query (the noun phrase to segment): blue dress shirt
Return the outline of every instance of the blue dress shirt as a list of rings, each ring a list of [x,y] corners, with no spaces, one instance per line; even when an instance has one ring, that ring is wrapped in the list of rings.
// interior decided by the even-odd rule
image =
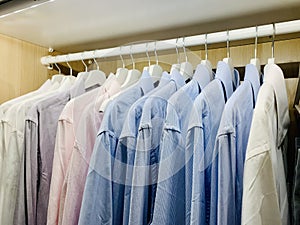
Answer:
[[[239,79],[238,72],[235,70],[233,77],[229,67],[226,63],[221,61],[217,66],[216,76],[214,80],[202,90],[201,94],[196,98],[189,123],[187,135],[186,147],[188,152],[193,152],[193,157],[192,172],[191,172],[193,179],[192,187],[191,210],[191,224],[209,224],[210,216],[210,207],[211,197],[211,164],[214,159],[213,150],[222,113],[226,102],[232,94],[235,86],[236,88],[239,84]]]
[[[122,216],[123,210],[122,199],[112,191],[112,182],[115,178],[113,177],[112,170],[119,137],[128,111],[131,105],[138,99],[153,88],[153,82],[148,72],[144,71],[141,78],[138,83],[130,87],[112,101],[106,108],[102,122],[95,144],[92,156],[90,162],[90,168],[87,177],[79,220],[79,224],[85,225],[90,224],[122,224]]]
[[[260,77],[257,69],[254,65],[250,64],[246,66],[245,77],[244,81],[234,93],[227,102],[224,109],[221,120],[216,140],[214,152],[215,159],[212,164],[211,196],[216,196],[217,198],[212,197],[210,217],[211,217],[210,224],[229,225],[237,225],[241,224],[241,213],[243,186],[243,176],[245,156],[252,119],[253,111],[260,86]]]
[[[129,218],[130,197],[132,181],[132,166],[134,162],[134,154],[136,146],[137,135],[144,104],[148,98],[150,96],[162,88],[168,83],[170,82],[171,76],[167,72],[163,72],[161,79],[160,79],[158,87],[149,92],[141,98],[136,101],[130,108],[127,114],[120,136],[116,152],[115,159],[113,167],[114,181],[113,185],[114,193],[118,193],[115,195],[122,199],[123,203],[123,224],[128,224]]]
[[[174,93],[185,84],[183,77],[178,71],[174,70],[171,75],[171,81],[161,89],[150,96],[146,101],[143,110],[138,132],[137,145],[134,153],[132,159],[134,159],[134,166],[132,168],[133,175],[131,197],[129,217],[129,224],[149,224],[152,220],[157,178],[158,174],[158,169],[160,142],[163,127],[166,115],[167,101],[173,93]]]
[[[154,206],[154,214],[152,224],[185,224],[190,214],[190,204],[188,204],[191,194],[191,189],[189,188],[191,180],[185,180],[187,170],[186,172],[185,166],[191,159],[192,154],[186,154],[185,145],[187,128],[193,103],[196,98],[204,87],[209,83],[211,78],[206,67],[200,64],[197,67],[192,80],[180,89],[168,100],[166,120],[164,126],[161,147],[157,188],[156,199]]]

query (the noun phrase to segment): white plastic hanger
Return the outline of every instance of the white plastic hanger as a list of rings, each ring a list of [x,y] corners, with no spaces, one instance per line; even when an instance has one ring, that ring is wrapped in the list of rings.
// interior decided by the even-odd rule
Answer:
[[[128,74],[125,81],[120,88],[125,89],[138,81],[141,76],[141,72],[135,69],[135,64],[132,54],[132,46],[130,46],[130,56],[132,61],[133,69],[131,70],[129,70]]]
[[[175,49],[176,47],[177,62],[176,64],[172,64],[170,72],[171,74],[173,70],[181,71],[180,70],[180,60],[178,48],[178,37],[176,40],[176,44]]]
[[[201,60],[201,64],[205,66],[206,67],[211,78],[212,81],[213,77],[214,79],[213,74],[211,62],[208,59],[208,55],[207,40],[207,34],[205,34],[205,60]]]
[[[58,74],[53,75],[51,79],[52,84],[56,83],[54,82],[60,83],[62,83],[60,82],[64,79],[65,75],[61,74],[61,69],[58,67],[57,63],[54,63],[58,70]],[[56,60],[56,57],[55,58]]]
[[[125,81],[128,74],[128,70],[129,69],[125,68],[125,65],[124,60],[121,53],[122,48],[121,50],[122,45],[121,47],[120,45],[120,58],[122,62],[122,68],[118,68],[116,72],[116,77],[119,83],[120,84],[122,85]]]
[[[275,36],[276,31],[275,28],[275,23],[273,23],[273,28],[272,43],[272,57],[268,59],[268,64],[275,64],[274,50]]]
[[[151,64],[149,55],[148,50],[148,43],[146,43],[146,54],[148,62],[148,66],[145,66],[143,69],[143,71],[149,71],[150,66]]]
[[[99,65],[95,57],[93,58],[95,65],[96,63],[97,68],[96,70],[92,70],[90,71],[88,76],[86,80],[85,81],[85,89],[91,88],[91,87],[95,86],[99,86],[103,85],[106,80],[106,76],[104,72],[99,69]]]
[[[180,70],[180,72],[183,76],[185,80],[191,79],[193,75],[193,68],[192,64],[188,62],[187,53],[186,55],[185,40],[184,36],[183,38],[183,48],[185,56],[185,62],[181,63]]]
[[[70,75],[66,76],[64,76],[64,77],[60,84],[61,84],[59,88],[59,91],[62,91],[67,89],[71,87],[74,83],[76,79],[77,78],[72,75],[73,74],[73,70],[68,61],[67,59],[66,62],[66,63],[70,69]],[[67,58],[68,60],[68,55]]]
[[[150,65],[149,68],[149,73],[153,80],[154,81],[159,81],[162,75],[163,70],[161,66],[158,65],[158,57],[156,49],[156,42],[155,40],[154,54],[155,52],[156,64],[154,65]]]
[[[234,68],[232,60],[230,57],[230,53],[229,42],[229,30],[227,30],[227,58],[225,58],[224,57],[223,62],[227,63],[230,69],[232,74],[232,78],[234,79]]]
[[[81,79],[85,80],[87,79],[89,75],[88,68],[86,64],[83,59],[84,58],[81,58],[81,62],[82,62],[85,68],[85,71],[83,72],[78,73],[76,80],[80,80]]]
[[[258,32],[258,28],[256,25],[256,30],[255,43],[254,56],[255,57],[250,60],[250,64],[254,64],[252,65],[256,66],[257,69],[259,74],[261,73],[261,66],[259,58],[257,58],[257,48]]]

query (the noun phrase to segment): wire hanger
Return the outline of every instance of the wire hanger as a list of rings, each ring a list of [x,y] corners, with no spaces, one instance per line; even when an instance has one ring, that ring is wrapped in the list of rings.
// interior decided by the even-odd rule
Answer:
[[[71,66],[70,65],[68,61],[69,57],[68,54],[66,57],[67,61],[66,59],[66,64],[67,64],[70,70],[70,76],[74,75],[72,73],[72,71],[73,71]]]
[[[274,53],[275,49],[274,51],[275,39],[276,30],[275,23],[271,24],[273,25],[273,29],[272,40],[271,51],[272,49],[272,57],[268,59],[268,64],[275,64],[275,59],[274,55],[275,57]]]
[[[157,46],[156,47],[157,42],[155,41],[154,51],[156,62],[156,64],[152,65],[149,66],[149,73],[153,79],[155,81],[161,80],[160,79],[162,75],[163,70],[161,66],[158,63],[158,56],[156,48]]]
[[[250,64],[254,64],[252,65],[256,66],[257,69],[260,75],[261,71],[261,66],[260,61],[257,57],[258,40],[258,26],[256,26],[256,32],[255,41],[254,56],[255,57],[250,60]]]
[[[171,70],[170,70],[172,74],[173,69],[174,70],[180,71],[180,59],[178,47],[178,39],[180,38],[177,38],[176,41],[175,46],[177,58],[177,63],[173,64],[172,63]]]
[[[94,87],[98,87],[104,84],[106,80],[106,76],[104,72],[100,70],[99,65],[96,59],[96,55],[94,50],[93,55],[93,59],[97,69],[95,70],[90,70],[92,71],[88,72],[88,76],[85,81],[85,90],[90,89]]]
[[[193,79],[197,81],[199,86],[202,91],[208,83],[212,80],[214,79],[214,77],[212,71],[212,67],[210,61],[208,61],[207,42],[207,35],[205,35],[205,60],[201,60],[200,64],[197,65],[194,75],[193,74]]]
[[[125,64],[122,54],[122,46],[120,46],[120,58],[122,63],[122,67],[117,69],[116,73],[116,77],[119,83],[120,84],[122,85],[125,81],[128,74],[128,70],[129,69],[125,68]]]
[[[185,80],[186,81],[190,80],[192,78],[193,74],[193,68],[192,64],[188,62],[188,59],[185,46],[185,37],[183,37],[182,41],[183,45],[183,49],[185,57],[185,62],[181,63],[180,70],[180,72],[183,76]]]
[[[130,47],[130,57],[132,61],[132,65],[133,69],[128,71],[128,74],[125,81],[122,85],[122,89],[124,89],[130,86],[138,81],[141,75],[141,72],[136,69],[135,68],[135,64],[132,52],[132,44]]]
[[[148,62],[148,66],[145,66],[143,69],[143,71],[149,71],[150,66],[151,64],[148,50],[148,44],[149,44],[147,41],[146,46],[146,54]]]
[[[61,74],[61,70],[59,66],[58,67],[57,63],[54,63],[54,64],[58,70],[58,73]]]
[[[84,51],[81,55],[81,61],[83,64],[85,68],[85,71],[83,72],[78,73],[76,80],[82,79],[87,80],[87,79],[89,75],[88,68],[86,64],[83,59],[83,57]]]
[[[96,65],[96,69],[99,70],[100,70],[99,64],[98,63],[95,57],[95,50],[93,53],[94,58],[93,56],[93,60]]]
[[[58,70],[58,74],[53,75],[51,79],[52,83],[54,84],[55,82],[60,83],[61,83],[65,76],[61,74],[61,70],[59,66],[58,67],[57,63],[54,63],[55,67],[56,66]],[[55,56],[55,62],[57,57],[58,56]]]
[[[227,47],[227,58],[224,58],[223,61],[227,63],[230,68],[232,75],[232,79],[234,76],[233,72],[234,70],[233,63],[231,58],[230,57],[230,49],[229,42],[230,44],[229,35],[229,30],[227,30],[227,39],[226,43]]]
[[[205,66],[206,67],[211,78],[212,79],[214,78],[213,75],[211,62],[208,59],[208,53],[207,38],[207,34],[205,34],[205,60],[201,60],[201,64]]]

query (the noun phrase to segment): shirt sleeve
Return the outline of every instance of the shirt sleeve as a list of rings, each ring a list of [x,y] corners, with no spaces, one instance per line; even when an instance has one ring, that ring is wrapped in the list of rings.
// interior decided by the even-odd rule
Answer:
[[[195,126],[188,130],[187,137],[187,151],[192,151],[193,155],[192,178],[193,176],[192,182],[192,186],[191,209],[191,224],[206,224],[206,206],[207,204],[205,196],[205,176],[204,172],[205,168],[204,164],[204,135],[203,128],[199,126]]]
[[[276,171],[272,164],[271,151],[276,151],[276,149],[271,149],[270,144],[270,133],[269,129],[268,118],[266,118],[264,109],[258,108],[254,112],[246,153],[246,157],[244,169],[243,189],[242,214],[242,225],[259,224],[282,224],[281,218],[280,205],[279,206],[280,197],[277,192],[276,187],[277,183],[274,171]],[[261,139],[265,137],[265,140]],[[281,207],[285,207],[282,204]]]
[[[74,136],[73,128],[71,119],[62,118],[58,121],[58,125],[56,139],[54,154],[52,175],[50,188],[49,199],[48,211],[47,216],[47,225],[58,224],[59,219],[62,215],[63,211],[60,206],[65,199],[62,197],[65,196],[62,188],[69,162],[73,148],[75,139]]]
[[[235,144],[236,146],[235,136],[231,133],[226,134],[218,135],[216,142],[215,149],[215,153],[216,157],[212,164],[212,176],[211,181],[212,185],[211,192],[211,211],[210,215],[211,219],[211,223],[215,224],[226,225],[239,224],[240,222],[236,223],[236,218],[238,218],[237,211],[237,206],[235,205],[236,187],[235,179],[236,171],[236,167]]]
[[[30,120],[26,120],[25,125],[25,182],[26,190],[25,195],[27,210],[27,219],[28,224],[35,224],[36,218],[36,208],[37,198],[36,200],[37,193],[38,173],[37,175],[38,161],[37,151],[38,145],[38,128],[35,122]]]
[[[113,210],[115,206],[113,201],[112,186],[112,169],[113,158],[117,144],[117,140],[112,132],[108,131],[102,131],[98,136],[95,144],[93,153],[91,157],[90,166],[86,181],[80,213],[79,222],[78,224],[84,225],[89,224],[118,224],[118,221],[113,221]]]
[[[186,153],[185,144],[182,139],[181,133],[179,127],[169,121],[170,116],[173,118],[172,121],[178,121],[179,119],[175,110],[168,104],[167,121],[164,126],[161,144],[159,168],[156,196],[155,199],[159,199],[154,204],[153,224],[170,224],[176,221],[176,224],[186,224],[186,215],[189,216],[188,210],[186,207],[187,203],[186,198],[187,198],[185,173],[186,159]]]
[[[129,218],[129,224],[149,224],[149,217],[147,214],[151,209],[147,207],[150,205],[151,197],[151,189],[153,184],[151,185],[153,179],[150,172],[152,165],[150,164],[149,151],[151,147],[152,128],[142,128],[138,133],[136,150],[127,149],[128,158],[126,174],[126,182],[130,185],[126,186],[125,199],[124,216]]]

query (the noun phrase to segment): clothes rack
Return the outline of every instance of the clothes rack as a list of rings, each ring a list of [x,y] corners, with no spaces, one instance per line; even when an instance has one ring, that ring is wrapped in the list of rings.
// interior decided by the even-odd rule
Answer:
[[[257,26],[257,33],[256,30],[256,26],[252,27],[238,29],[227,31],[218,32],[198,35],[186,37],[182,38],[181,44],[183,45],[183,39],[185,47],[188,47],[200,45],[204,45],[206,42],[210,44],[225,42],[229,39],[231,41],[235,41],[249,39],[255,37],[255,36],[260,37],[272,36],[274,33],[274,27],[275,29],[275,35],[280,35],[300,32],[300,20],[291,21],[278,23],[265,25]],[[178,38],[160,41],[153,41],[146,43],[141,43],[123,46],[122,48],[116,47],[98,50],[87,51],[55,56],[45,56],[41,58],[41,63],[46,66],[50,64],[83,60],[106,57],[112,57],[121,55],[125,55],[141,53],[145,52],[146,47],[148,51],[154,51],[155,49],[158,51],[165,50],[174,49],[178,42]]]

